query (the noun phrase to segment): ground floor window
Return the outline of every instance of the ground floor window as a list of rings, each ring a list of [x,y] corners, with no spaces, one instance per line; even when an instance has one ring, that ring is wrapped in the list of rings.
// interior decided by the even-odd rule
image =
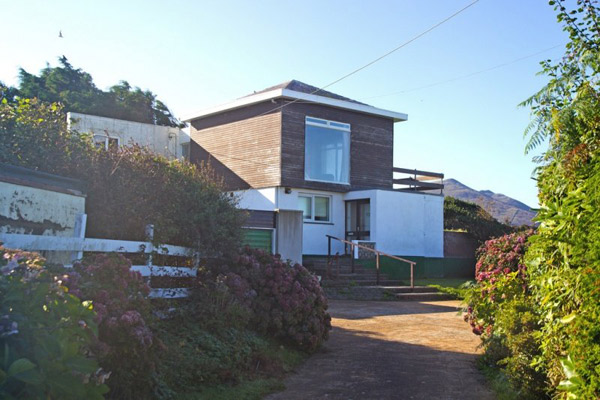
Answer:
[[[303,219],[307,222],[331,222],[331,196],[304,194],[298,195],[298,208],[303,211]]]

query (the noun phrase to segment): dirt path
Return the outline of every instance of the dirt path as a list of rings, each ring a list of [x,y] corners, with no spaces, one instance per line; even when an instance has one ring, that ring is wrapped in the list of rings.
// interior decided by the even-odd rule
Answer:
[[[286,390],[269,396],[268,400],[339,399],[465,399],[490,400],[495,398],[485,385],[485,379],[476,368],[475,363],[479,338],[471,333],[469,327],[457,313],[458,301],[416,302],[366,302],[339,300],[330,300],[330,309],[334,327],[329,340],[321,351],[314,355],[294,374],[285,380]]]

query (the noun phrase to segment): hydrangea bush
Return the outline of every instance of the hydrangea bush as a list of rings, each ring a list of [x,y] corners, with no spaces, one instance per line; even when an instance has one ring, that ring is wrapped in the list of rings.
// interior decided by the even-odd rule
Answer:
[[[475,334],[481,335],[485,352],[485,360],[492,365],[501,366],[523,399],[535,399],[545,396],[546,384],[544,373],[533,364],[539,353],[539,341],[535,333],[539,326],[539,320],[529,291],[527,269],[523,259],[526,251],[529,246],[528,239],[534,232],[530,230],[525,232],[515,233],[486,241],[478,250],[478,260],[476,266],[476,284],[466,293],[465,300],[467,306],[464,318],[471,326]]]
[[[291,265],[281,260],[278,255],[273,256],[262,250],[246,247],[230,259],[212,266],[210,271],[217,276],[217,281],[224,283],[242,304],[246,304],[252,311],[251,323],[258,331],[289,342],[304,350],[313,351],[327,338],[331,327],[331,319],[327,311],[327,300],[316,277],[300,264]]]
[[[97,329],[95,315],[89,302],[82,302],[67,289],[64,282],[69,276],[54,274],[44,267],[44,259],[34,253],[8,250],[0,246],[0,398],[55,399],[102,399],[108,388],[104,382],[109,375],[98,364],[93,350]]]
[[[151,290],[138,272],[130,270],[131,264],[129,260],[118,254],[101,254],[74,265],[73,269],[65,283],[73,294],[92,302],[96,315],[95,319],[99,333],[93,347],[104,369],[112,372],[107,382],[111,389],[110,396],[114,398],[128,398],[148,396],[152,389],[151,378],[156,368],[157,354],[162,348],[162,344],[156,340],[146,320],[151,316],[151,307],[147,296]]]

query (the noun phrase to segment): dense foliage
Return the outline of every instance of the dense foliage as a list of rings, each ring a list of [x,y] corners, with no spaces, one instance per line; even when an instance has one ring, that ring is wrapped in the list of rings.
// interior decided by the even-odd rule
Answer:
[[[72,294],[91,302],[96,313],[95,321],[98,326],[98,336],[92,348],[103,368],[112,373],[106,383],[111,387],[110,398],[119,398],[148,397],[152,390],[152,377],[155,370],[158,354],[162,346],[155,338],[146,320],[150,317],[151,306],[147,297],[150,289],[139,273],[130,270],[131,262],[119,255],[99,255],[74,265],[73,270],[68,270],[64,283]]]
[[[600,282],[600,167],[600,8],[597,2],[590,0],[578,0],[574,9],[568,9],[564,1],[550,1],[557,11],[559,20],[570,37],[565,57],[556,64],[549,61],[544,63],[544,71],[550,78],[550,83],[529,100],[535,119],[530,130],[528,150],[546,141],[548,148],[541,158],[538,173],[539,199],[541,207],[538,219],[541,224],[526,256],[532,291],[532,303],[536,305],[542,323],[539,332],[541,356],[535,361],[546,370],[551,387],[566,391],[565,395],[581,398],[599,398],[600,394],[600,298],[598,287]]]
[[[519,398],[532,399],[545,396],[546,384],[544,375],[531,364],[539,353],[539,342],[535,334],[539,326],[529,290],[527,270],[523,259],[528,246],[528,239],[534,231],[527,231],[508,235],[486,241],[478,251],[478,260],[476,266],[476,284],[465,292],[466,313],[464,319],[471,324],[474,334],[481,335],[486,356],[485,361],[492,365],[500,365],[504,368],[509,379],[519,393]]]
[[[18,88],[10,88],[6,90],[6,97],[12,101],[17,97],[26,98],[37,98],[41,101],[49,103],[60,103],[64,105],[67,111],[76,112],[152,124],[170,126],[182,126],[181,122],[174,117],[166,105],[162,102],[149,90],[144,91],[137,87],[133,89],[127,81],[122,81],[118,84],[111,87],[107,92],[96,87],[90,74],[72,66],[64,56],[59,58],[59,66],[55,67],[46,66],[38,76],[29,73],[21,68],[19,72],[20,84]]]
[[[240,241],[240,229],[244,216],[236,207],[235,201],[224,193],[208,167],[200,168],[184,161],[170,161],[139,147],[129,147],[104,151],[95,149],[87,136],[69,132],[61,106],[57,104],[48,104],[35,99],[20,99],[15,102],[4,101],[0,106],[0,162],[16,165],[79,179],[87,183],[86,211],[88,215],[87,237],[139,240],[144,240],[145,225],[155,224],[155,241],[162,243],[179,244],[199,248],[202,252],[225,253],[236,250]]]
[[[276,338],[284,340],[309,351],[315,350],[328,336],[331,327],[329,314],[327,312],[327,301],[316,277],[299,264],[291,265],[283,261],[277,256],[273,256],[259,249],[246,248],[229,260],[217,262],[210,269],[212,274],[218,274],[217,280],[225,284],[238,299],[252,310],[251,321],[255,329]]]
[[[91,302],[82,302],[70,292],[64,284],[62,275],[56,275],[43,268],[44,261],[37,254],[7,250],[0,246],[0,398],[53,399],[102,399],[108,388],[104,382],[109,375],[99,367],[93,352],[97,329]]]
[[[444,200],[444,230],[460,230],[468,233],[481,243],[488,239],[512,232],[514,228],[498,221],[480,206],[448,196]]]
[[[468,319],[483,333],[488,356],[500,365],[523,396],[591,399],[600,397],[600,290],[600,130],[600,8],[594,0],[577,0],[574,8],[568,8],[565,1],[549,1],[570,38],[565,56],[556,64],[549,60],[542,63],[545,73],[550,79],[546,86],[524,103],[532,108],[534,119],[527,131],[529,138],[526,151],[547,143],[548,149],[536,159],[541,165],[537,168],[540,208],[537,219],[540,224],[535,235],[529,238],[529,246],[520,264],[525,265],[524,274],[512,272],[500,279],[495,276],[486,277],[471,294]],[[509,248],[498,249],[502,257],[493,252],[489,264],[496,268],[512,253]]]

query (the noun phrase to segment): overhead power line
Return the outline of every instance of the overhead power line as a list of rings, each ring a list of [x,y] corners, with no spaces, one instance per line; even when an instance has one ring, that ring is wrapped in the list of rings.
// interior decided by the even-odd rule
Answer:
[[[464,79],[480,74],[504,67],[525,60],[554,49],[563,45],[559,44],[522,57],[481,70],[480,70],[456,77],[441,81],[400,91],[393,92],[385,94],[368,97],[359,99],[360,100],[366,100],[396,95],[423,89],[448,83],[459,80]]]
[[[361,71],[380,61],[411,43],[419,39],[460,14],[477,3],[480,0],[475,0],[464,7],[434,25],[391,50],[362,66],[333,81],[332,82],[309,93],[311,95],[313,95]],[[260,116],[279,110],[296,102],[300,99],[296,99],[289,102],[262,113]]]

